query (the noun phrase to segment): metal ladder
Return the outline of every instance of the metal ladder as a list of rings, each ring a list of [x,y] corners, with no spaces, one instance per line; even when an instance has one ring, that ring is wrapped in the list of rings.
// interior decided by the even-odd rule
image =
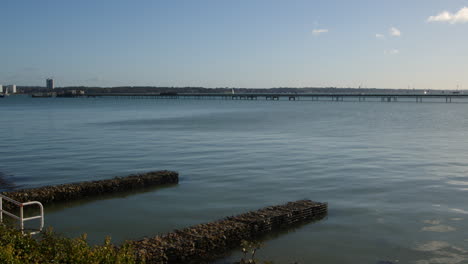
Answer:
[[[4,223],[3,222],[3,214],[7,215],[14,219],[18,220],[20,224],[20,230],[24,235],[24,222],[36,219],[41,219],[40,226],[38,230],[33,232],[28,233],[32,235],[37,234],[41,232],[44,226],[44,211],[43,206],[40,202],[36,201],[32,201],[23,203],[21,203],[10,198],[4,195],[0,194],[0,224]],[[24,207],[30,205],[38,205],[40,209],[40,215],[35,216],[31,217],[24,217]],[[14,214],[3,209],[3,200],[5,200],[12,203],[20,208],[20,215],[18,216]]]

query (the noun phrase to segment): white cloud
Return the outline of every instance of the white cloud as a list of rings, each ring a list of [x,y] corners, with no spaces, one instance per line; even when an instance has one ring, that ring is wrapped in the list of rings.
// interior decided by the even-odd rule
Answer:
[[[390,35],[393,36],[397,37],[401,36],[401,31],[398,29],[394,27],[391,27],[389,30]]]
[[[385,39],[385,35],[381,34],[377,34],[374,36],[378,39]]]
[[[312,34],[316,36],[320,35],[324,33],[328,33],[330,31],[327,29],[314,29],[312,32]]]
[[[401,52],[397,49],[392,49],[388,50],[385,50],[384,53],[386,55],[396,55],[400,53]]]
[[[448,12],[449,11],[444,11],[435,16],[431,16],[426,20],[429,22],[447,22],[451,24],[462,23],[467,23],[468,21],[468,7],[462,7],[458,12],[454,13]]]

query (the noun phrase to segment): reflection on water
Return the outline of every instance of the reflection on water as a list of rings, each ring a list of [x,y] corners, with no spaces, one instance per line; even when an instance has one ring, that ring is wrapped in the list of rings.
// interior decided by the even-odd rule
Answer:
[[[436,225],[434,226],[426,226],[422,228],[422,231],[441,232],[448,232],[455,231],[456,229],[450,226],[444,225]]]
[[[424,244],[418,245],[415,249],[419,251],[425,252],[431,256],[426,259],[419,260],[414,263],[418,264],[440,264],[438,263],[451,264],[466,263],[468,260],[468,252],[465,250],[458,247],[453,246],[447,242],[441,241],[431,241]]]
[[[468,214],[468,211],[466,210],[455,208],[450,208],[451,211],[458,213],[464,214]]]
[[[12,178],[8,176],[4,173],[0,171],[0,192],[5,191],[9,191],[14,189],[16,187],[11,179]]]
[[[175,187],[177,185],[167,185],[163,186],[156,186],[134,189],[136,190],[130,190],[122,191],[118,193],[105,193],[98,196],[88,197],[84,197],[80,199],[71,201],[57,202],[53,204],[47,205],[45,208],[45,213],[51,213],[78,206],[83,206],[87,204],[102,200],[119,199],[126,199],[133,195],[142,194],[149,192],[154,192],[160,189]]]
[[[416,250],[423,251],[434,251],[450,247],[450,244],[446,242],[440,241],[430,241],[430,242],[423,244],[418,245],[416,248]]]
[[[452,245],[445,241],[429,241],[429,242],[418,244],[415,248],[415,250],[425,252],[429,256],[425,259],[419,260],[416,261],[416,264],[449,263],[466,263],[468,260],[468,251],[462,248]],[[422,228],[422,231],[440,232],[441,233],[446,232],[455,231],[455,228],[447,225],[441,225],[442,221],[436,220],[424,220],[423,223],[433,225],[431,226],[426,226]],[[459,220],[461,218],[453,218],[449,220],[457,219],[455,221]]]
[[[437,225],[441,223],[441,221],[439,220],[425,220],[422,222],[426,224]]]

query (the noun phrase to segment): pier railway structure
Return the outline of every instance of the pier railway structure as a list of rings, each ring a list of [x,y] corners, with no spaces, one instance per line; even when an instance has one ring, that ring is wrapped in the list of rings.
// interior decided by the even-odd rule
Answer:
[[[144,99],[180,99],[203,100],[252,100],[281,101],[330,101],[341,102],[345,101],[364,102],[368,101],[377,102],[397,102],[399,101],[420,103],[425,102],[441,102],[450,103],[454,102],[463,103],[468,103],[468,94],[452,93],[429,94],[401,93],[381,94],[377,93],[373,94],[339,93],[323,93],[319,94],[311,93],[253,93],[232,94],[220,93],[173,93],[169,94],[163,93],[88,93],[83,96],[92,97],[108,97],[121,98]]]

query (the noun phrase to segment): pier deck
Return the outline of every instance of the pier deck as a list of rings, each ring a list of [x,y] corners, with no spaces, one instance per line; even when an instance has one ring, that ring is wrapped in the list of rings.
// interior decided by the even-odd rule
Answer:
[[[420,102],[426,101],[429,99],[438,99],[439,102],[451,103],[453,100],[457,102],[464,102],[468,103],[468,94],[456,93],[421,94],[415,93],[401,93],[381,94],[377,93],[373,94],[339,93],[316,94],[312,93],[264,93],[246,93],[234,94],[212,93],[182,93],[174,94],[144,93],[91,93],[84,95],[88,97],[127,97],[135,99],[183,99],[206,100],[266,100],[277,101],[281,100],[294,101],[357,101],[361,102],[368,101],[396,102],[402,99],[407,101]]]

